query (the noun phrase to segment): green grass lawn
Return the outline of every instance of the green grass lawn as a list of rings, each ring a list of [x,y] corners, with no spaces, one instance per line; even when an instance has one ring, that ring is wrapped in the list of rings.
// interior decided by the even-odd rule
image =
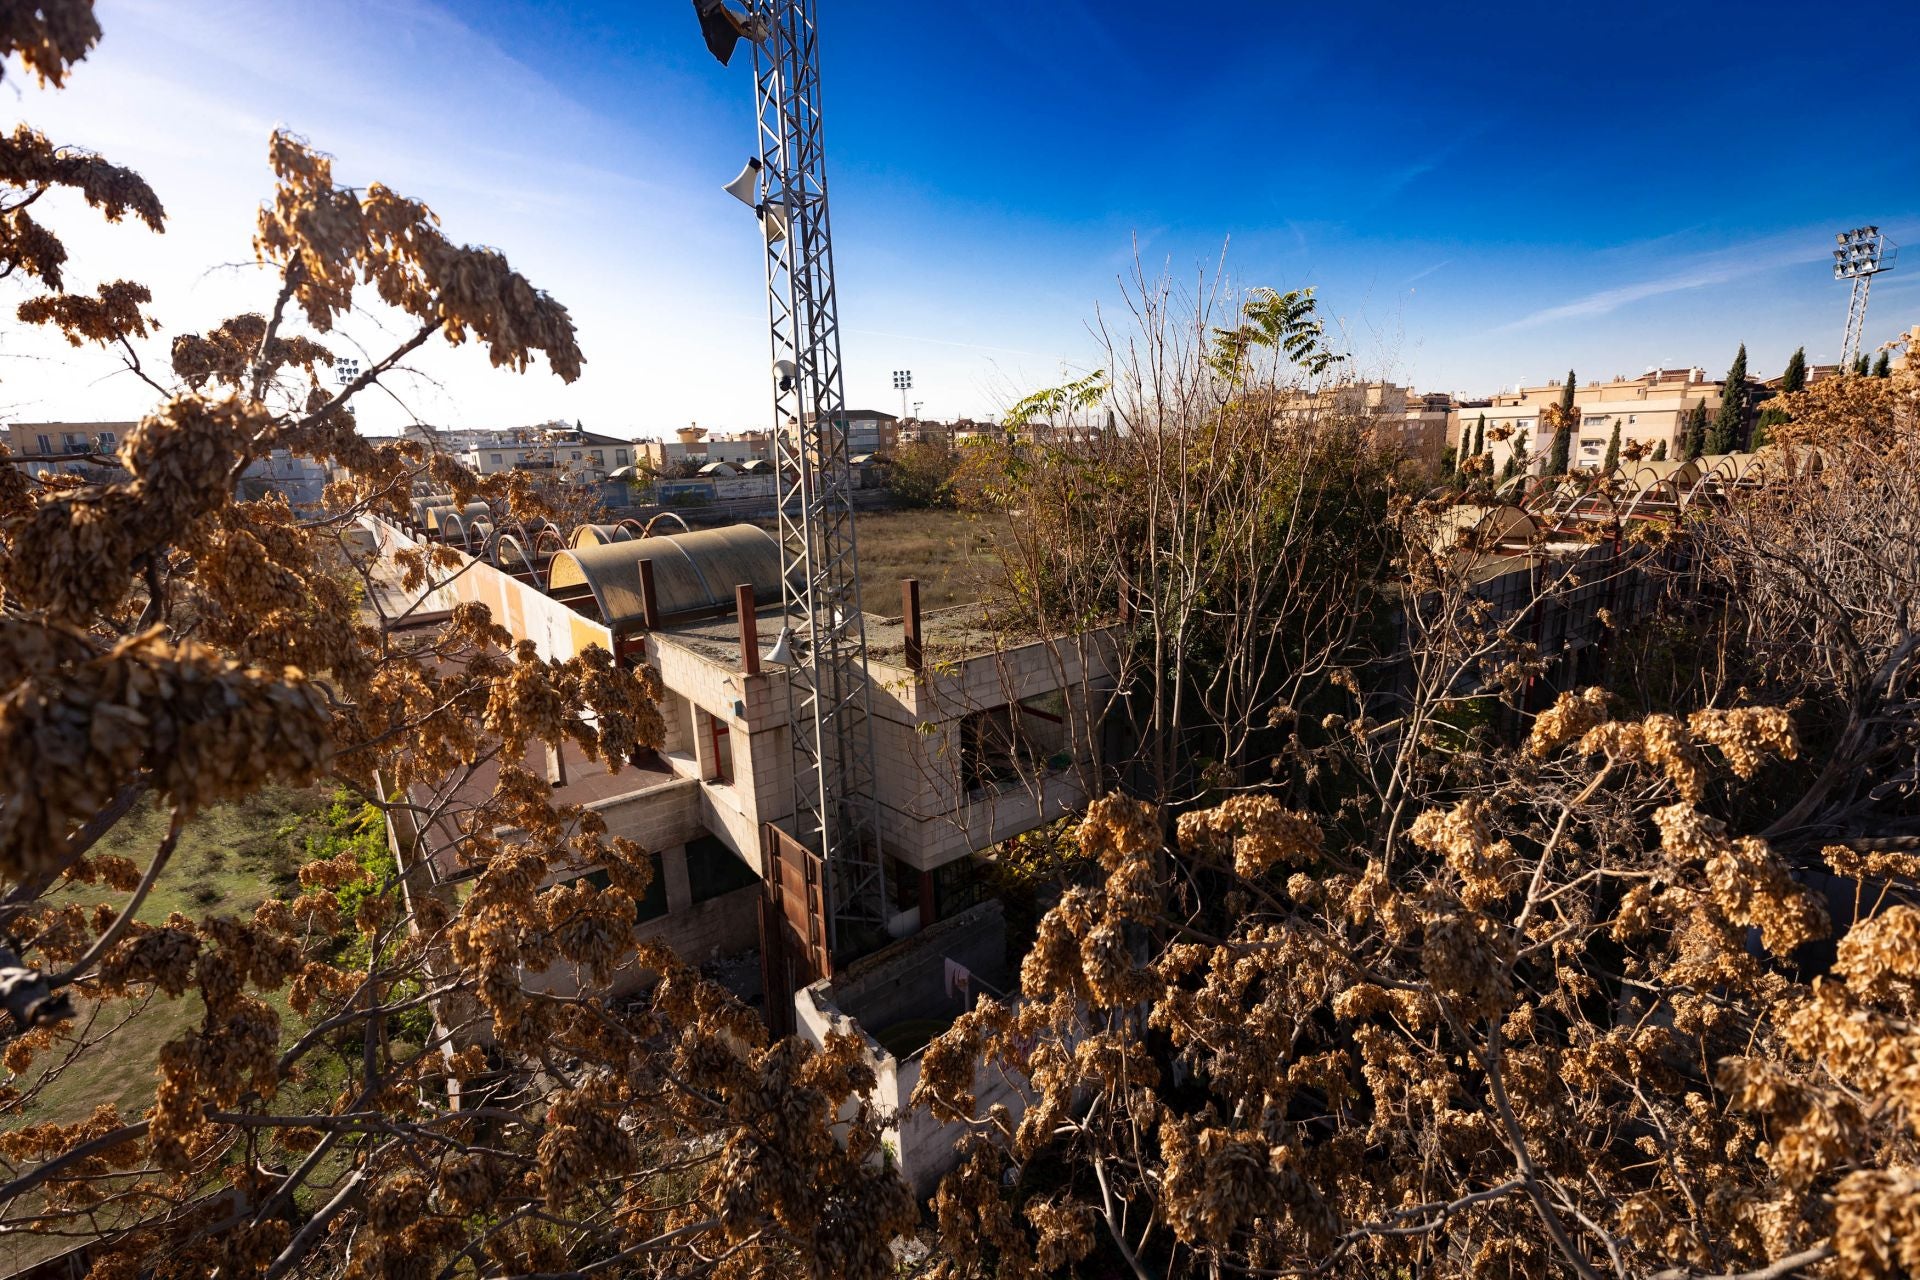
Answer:
[[[260,901],[294,893],[305,836],[315,829],[331,798],[330,790],[271,786],[240,803],[213,807],[185,826],[172,859],[142,906],[138,919],[158,923],[177,911],[195,919],[209,915],[250,916]],[[201,1019],[202,1005],[192,992],[177,1000],[158,995],[99,1047],[45,1088],[23,1114],[0,1119],[0,1126],[51,1121],[70,1123],[83,1118],[102,1102],[116,1102],[124,1115],[137,1115],[152,1101],[154,1061],[161,1045]],[[99,842],[97,852],[126,857],[144,870],[165,834],[166,810],[150,804],[132,812]],[[81,884],[52,894],[54,902],[123,904],[129,895]],[[118,1001],[90,1029],[95,1034],[125,1018],[132,1004]],[[78,1028],[93,1011],[82,1002]]]
[[[172,861],[144,904],[138,918],[158,923],[175,910],[187,915],[218,914],[249,915],[258,902],[293,891],[306,837],[315,828],[331,797],[331,790],[271,786],[237,804],[216,806],[198,815],[184,828]],[[98,852],[126,857],[144,869],[166,833],[166,810],[151,804],[132,812],[99,842]],[[126,897],[83,885],[62,895],[73,902],[124,901]]]
[[[212,915],[250,916],[260,901],[297,892],[296,878],[307,836],[319,830],[333,793],[328,788],[268,787],[243,802],[207,809],[184,828],[172,860],[140,910],[138,919],[159,923],[175,910],[197,919]],[[75,1123],[105,1102],[116,1105],[124,1119],[138,1118],[151,1103],[155,1087],[155,1066],[161,1046],[199,1023],[204,1007],[196,992],[174,999],[158,993],[143,1001],[118,1001],[102,1009],[79,999],[73,1032],[93,1038],[111,1032],[43,1086],[25,1108],[0,1117],[0,1130],[42,1122]],[[144,870],[164,836],[168,820],[164,809],[148,805],[131,813],[97,845],[97,852],[127,857]],[[0,1275],[65,1250],[73,1242],[61,1239],[11,1240],[0,1263]],[[54,902],[123,903],[129,895],[83,884],[50,895]],[[290,1030],[297,1022],[278,993],[266,993]],[[41,1055],[27,1082],[60,1058],[57,1050]]]

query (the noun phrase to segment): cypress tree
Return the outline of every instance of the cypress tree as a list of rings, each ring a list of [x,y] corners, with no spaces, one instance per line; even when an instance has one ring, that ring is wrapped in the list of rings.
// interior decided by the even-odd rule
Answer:
[[[1888,351],[1882,350],[1872,368],[1872,376],[1879,378],[1890,378],[1890,355]]]
[[[1477,455],[1486,452],[1485,430],[1486,430],[1485,416],[1483,412],[1478,418],[1474,434],[1473,453]]]
[[[1509,454],[1501,470],[1499,479],[1503,482],[1514,477],[1528,466],[1527,449],[1528,432],[1521,430],[1514,433],[1509,440]]]
[[[1870,373],[1869,358],[1866,353],[1862,352],[1857,355],[1852,367],[1852,372],[1861,376],[1866,376]]]
[[[1749,445],[1749,450],[1757,452],[1769,443],[1772,428],[1788,420],[1789,416],[1785,411],[1769,403],[1761,409],[1755,423]]]
[[[1651,461],[1663,461],[1667,460],[1668,454],[1668,446],[1667,441],[1663,439],[1657,442]]]
[[[1727,375],[1721,405],[1705,441],[1704,452],[1717,455],[1733,452],[1744,433],[1748,405],[1747,374],[1747,358],[1745,348],[1742,343]]]
[[[1610,475],[1619,466],[1621,447],[1621,423],[1616,415],[1602,467],[1603,474]]]
[[[1705,402],[1701,400],[1694,403],[1685,417],[1680,438],[1680,453],[1682,458],[1689,459],[1700,456],[1704,450],[1708,424],[1708,418]]]
[[[1576,383],[1574,369],[1569,369],[1559,407],[1559,413],[1546,470],[1547,475],[1563,475],[1568,471],[1571,438],[1573,427],[1573,409]]]
[[[1441,467],[1443,474],[1450,476],[1458,475],[1459,469],[1459,458],[1456,446],[1448,445],[1442,450]]]
[[[1807,378],[1807,368],[1804,347],[1798,348],[1790,359],[1782,376],[1780,387],[1781,393],[1791,393],[1804,390]]]

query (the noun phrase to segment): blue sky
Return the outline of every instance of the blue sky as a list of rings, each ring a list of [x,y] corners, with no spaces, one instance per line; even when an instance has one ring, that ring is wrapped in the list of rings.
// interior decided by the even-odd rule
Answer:
[[[1236,285],[1315,286],[1362,368],[1425,388],[1471,392],[1578,371],[1585,378],[1695,362],[1720,371],[1743,340],[1764,374],[1803,341],[1816,359],[1837,349],[1846,296],[1824,267],[1833,229],[1877,221],[1914,259],[1875,287],[1868,339],[1879,342],[1920,318],[1920,101],[1905,82],[1920,15],[1887,6],[1835,34],[1806,6],[1631,7],[1241,6],[955,0],[936,5],[820,0],[834,226],[850,401],[898,410],[890,370],[910,367],[928,415],[982,414],[1098,360],[1088,327],[1135,261],[1192,282],[1225,260]],[[561,415],[619,435],[760,424],[767,350],[753,219],[719,190],[753,147],[750,73],[708,58],[685,0],[591,3],[102,0],[103,44],[59,94],[5,79],[0,108],[144,171],[173,219],[163,238],[54,207],[83,281],[126,275],[152,282],[168,334],[266,303],[267,283],[247,261],[252,209],[268,190],[264,138],[285,123],[335,155],[343,181],[382,181],[429,201],[455,238],[494,245],[573,310],[590,364],[579,384],[495,373],[473,351],[432,353],[394,401],[366,406],[370,427],[392,427],[407,411],[446,425],[507,425]],[[147,399],[132,380],[12,327],[0,335],[0,408],[18,417],[102,418],[138,412]],[[376,315],[345,336],[375,349]]]

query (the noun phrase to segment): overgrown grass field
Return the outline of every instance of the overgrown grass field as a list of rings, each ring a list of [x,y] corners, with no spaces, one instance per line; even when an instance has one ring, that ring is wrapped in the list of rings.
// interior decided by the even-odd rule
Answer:
[[[910,576],[920,579],[922,609],[931,609],[983,599],[986,584],[999,567],[998,541],[993,524],[951,510],[917,510],[862,512],[856,519],[863,606],[870,613],[890,616],[899,613],[899,581]]]

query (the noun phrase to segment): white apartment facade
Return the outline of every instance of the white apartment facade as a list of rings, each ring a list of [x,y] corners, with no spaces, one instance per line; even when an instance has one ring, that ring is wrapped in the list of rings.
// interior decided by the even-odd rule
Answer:
[[[1650,369],[1640,377],[1588,382],[1575,388],[1574,404],[1582,412],[1576,436],[1570,442],[1569,467],[1576,470],[1601,467],[1613,432],[1619,426],[1622,446],[1640,443],[1650,455],[1664,442],[1669,458],[1678,458],[1686,416],[1702,403],[1710,417],[1718,411],[1725,388],[1724,381],[1708,381],[1702,368]],[[1544,410],[1562,400],[1565,386],[1558,381],[1531,387],[1520,385],[1482,400],[1462,400],[1448,415],[1447,444],[1470,453],[1484,426],[1485,444],[1497,475],[1523,440],[1531,468],[1542,466],[1551,449],[1551,430],[1542,428]]]

